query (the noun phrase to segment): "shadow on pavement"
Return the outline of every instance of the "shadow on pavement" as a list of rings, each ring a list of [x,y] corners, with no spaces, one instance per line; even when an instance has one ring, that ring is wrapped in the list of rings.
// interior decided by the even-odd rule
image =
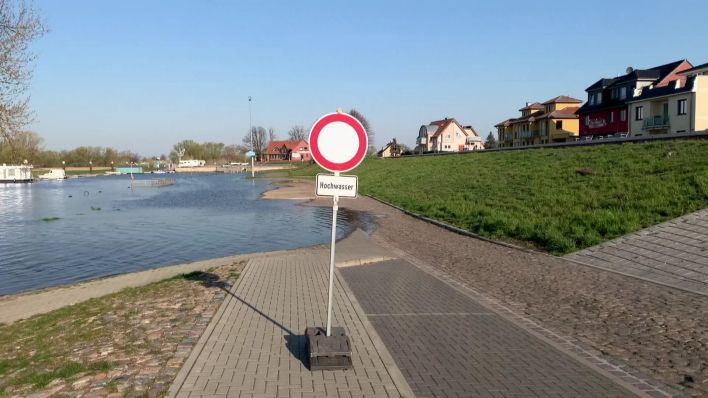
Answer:
[[[184,279],[201,283],[203,287],[212,288],[219,288],[235,299],[278,327],[287,334],[284,337],[286,347],[293,356],[302,362],[303,366],[307,366],[307,359],[305,354],[306,338],[304,335],[295,334],[287,327],[236,295],[230,291],[231,286],[228,282],[221,280],[218,275],[208,272],[196,271],[191,273],[182,275]]]

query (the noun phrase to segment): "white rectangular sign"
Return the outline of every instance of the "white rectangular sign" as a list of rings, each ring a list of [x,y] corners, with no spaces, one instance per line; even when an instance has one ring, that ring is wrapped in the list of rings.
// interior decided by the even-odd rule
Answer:
[[[326,196],[330,197],[335,196],[341,197],[356,198],[358,189],[358,180],[357,176],[344,176],[346,175],[337,176],[326,174],[318,174],[316,177],[316,196]]]

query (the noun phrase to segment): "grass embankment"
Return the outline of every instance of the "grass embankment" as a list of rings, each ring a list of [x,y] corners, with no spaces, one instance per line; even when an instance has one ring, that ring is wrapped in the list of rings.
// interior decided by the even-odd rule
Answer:
[[[442,221],[491,238],[526,242],[538,248],[557,254],[569,253],[708,206],[708,141],[683,140],[635,144],[610,145],[576,148],[545,149],[392,159],[366,159],[354,173],[360,178],[360,191],[400,206],[416,213]],[[291,172],[293,176],[310,176],[322,171],[317,167],[311,166]]]
[[[244,263],[235,263],[205,272],[194,272],[142,287],[132,288],[7,325],[0,324],[0,396],[25,396],[32,393],[40,393],[46,395],[65,394],[73,396],[91,391],[100,395],[115,392],[126,394],[135,391],[163,395],[188,353],[176,358],[175,353],[186,339],[192,342],[195,325],[199,325],[199,319],[216,310],[218,303],[214,301],[219,295],[224,296],[222,289],[235,281]]]

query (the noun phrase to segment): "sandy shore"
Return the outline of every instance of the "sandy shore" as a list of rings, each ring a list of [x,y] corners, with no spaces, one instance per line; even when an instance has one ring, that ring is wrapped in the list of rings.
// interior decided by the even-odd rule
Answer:
[[[501,302],[518,313],[561,335],[570,336],[583,346],[615,363],[624,364],[693,396],[708,396],[708,316],[708,297],[610,272],[577,264],[555,256],[496,244],[460,235],[406,215],[398,210],[367,197],[340,201],[340,206],[371,214],[379,225],[372,237],[391,251],[413,262],[418,261],[438,269],[467,286]],[[278,182],[276,190],[263,197],[292,198],[301,199],[314,192],[314,181]],[[308,205],[331,206],[330,199],[311,200]]]

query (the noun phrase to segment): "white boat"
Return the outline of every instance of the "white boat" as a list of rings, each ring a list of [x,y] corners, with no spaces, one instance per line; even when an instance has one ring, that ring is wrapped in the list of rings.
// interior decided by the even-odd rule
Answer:
[[[26,165],[10,165],[2,164],[0,167],[0,183],[15,183],[32,182],[33,180],[32,174],[31,172],[32,166]]]
[[[54,169],[50,169],[48,173],[42,174],[37,177],[40,180],[62,180],[66,179],[66,175],[64,170],[60,168],[56,168]]]

